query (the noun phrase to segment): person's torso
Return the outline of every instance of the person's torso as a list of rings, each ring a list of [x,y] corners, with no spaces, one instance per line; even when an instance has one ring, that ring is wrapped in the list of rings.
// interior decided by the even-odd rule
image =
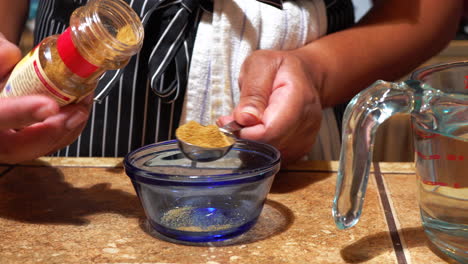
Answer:
[[[181,72],[180,67],[176,67],[175,63],[169,64],[156,83],[150,85],[152,74],[149,64],[153,49],[161,35],[161,28],[167,28],[171,20],[171,15],[176,11],[168,11],[165,18],[154,18],[153,24],[145,28],[145,43],[141,52],[133,57],[121,75],[113,75],[113,72],[106,73],[99,84],[96,93],[105,92],[109,94],[102,99],[102,103],[95,103],[87,125],[80,137],[73,144],[53,154],[57,156],[91,156],[120,157],[141,146],[174,138],[174,134],[179,122],[185,91],[188,72]],[[35,30],[35,44],[39,43],[45,37],[63,32],[68,26],[68,20],[75,9],[86,4],[87,0],[40,0],[36,17]],[[351,0],[324,0],[327,7],[328,34],[350,26],[354,21],[354,14]],[[127,1],[141,18],[145,17],[160,0],[133,0]],[[185,57],[189,65],[195,33],[186,36],[186,45],[190,49],[183,49],[181,57]],[[164,97],[156,91],[164,92]]]

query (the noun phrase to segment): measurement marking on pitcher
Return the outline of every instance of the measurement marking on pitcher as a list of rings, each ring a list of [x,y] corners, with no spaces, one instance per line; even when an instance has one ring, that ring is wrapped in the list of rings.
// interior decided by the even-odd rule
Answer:
[[[451,186],[447,183],[443,182],[439,182],[433,181],[423,180],[422,182],[427,185],[436,186],[446,186],[456,188],[461,188],[461,185],[458,183],[453,183],[453,186]]]
[[[419,130],[413,130],[415,133],[416,134],[420,137],[424,139],[428,139],[433,138],[440,136],[439,134],[433,133],[424,132]],[[411,122],[411,124],[413,128],[413,124]]]
[[[439,160],[444,158],[442,156],[437,154],[429,155],[425,155],[418,151],[416,151],[416,154],[421,158],[425,160]],[[445,157],[446,160],[455,161],[462,161],[466,158],[465,157],[461,155],[447,154]]]

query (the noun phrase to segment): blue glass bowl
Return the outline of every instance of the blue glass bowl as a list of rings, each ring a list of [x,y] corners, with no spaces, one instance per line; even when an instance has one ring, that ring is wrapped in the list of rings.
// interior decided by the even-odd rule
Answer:
[[[261,212],[275,175],[278,171],[280,166],[280,156],[279,151],[269,145],[254,141],[238,140],[228,154],[218,160],[210,162],[196,163],[184,157],[178,148],[177,141],[173,140],[145,146],[130,153],[125,157],[124,164],[126,172],[132,182],[150,224],[155,231],[164,236],[176,240],[192,242],[207,242],[220,241],[235,237],[249,230],[256,222]]]

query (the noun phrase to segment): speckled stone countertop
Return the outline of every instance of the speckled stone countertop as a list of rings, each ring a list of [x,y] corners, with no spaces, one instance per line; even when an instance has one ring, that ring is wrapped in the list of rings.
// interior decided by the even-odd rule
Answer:
[[[446,263],[450,261],[429,244],[420,225],[415,189],[416,184],[412,163],[384,163],[374,164],[361,220],[355,227],[344,231],[337,229],[331,215],[331,206],[335,188],[337,162],[305,162],[282,170],[277,176],[258,223],[247,233],[226,243],[206,244],[199,246],[175,244],[158,238],[148,229],[143,210],[119,159],[107,158],[43,158],[33,162],[12,166],[0,166],[0,263],[160,263],[204,263],[208,264],[227,263],[396,263]]]

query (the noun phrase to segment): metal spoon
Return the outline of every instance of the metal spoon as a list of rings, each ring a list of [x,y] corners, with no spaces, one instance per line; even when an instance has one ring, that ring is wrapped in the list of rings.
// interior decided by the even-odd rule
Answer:
[[[227,154],[234,144],[237,138],[234,133],[243,128],[236,121],[232,121],[224,126],[219,128],[219,130],[231,139],[231,144],[225,147],[213,148],[203,147],[191,144],[181,140],[178,137],[178,144],[179,148],[184,155],[189,159],[195,162],[207,162],[214,161],[222,157]]]

